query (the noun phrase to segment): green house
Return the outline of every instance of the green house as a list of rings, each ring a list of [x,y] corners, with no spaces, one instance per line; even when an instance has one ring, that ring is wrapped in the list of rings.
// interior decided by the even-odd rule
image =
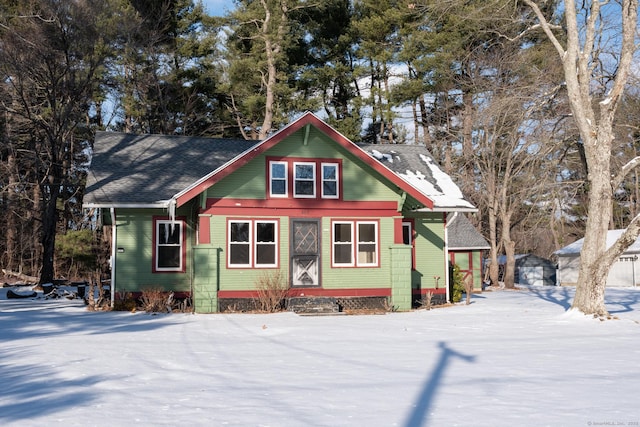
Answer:
[[[111,227],[111,293],[126,292],[136,293],[152,286],[192,299],[195,311],[205,313],[250,307],[265,280],[277,280],[288,288],[289,301],[302,298],[312,305],[315,300],[333,299],[339,308],[365,307],[378,304],[406,311],[429,291],[435,300],[448,301],[448,252],[446,220],[449,213],[476,211],[448,176],[442,172],[424,147],[405,145],[356,145],[313,114],[308,112],[264,141],[255,141],[99,132],[96,136],[83,207],[99,212],[100,224]]]

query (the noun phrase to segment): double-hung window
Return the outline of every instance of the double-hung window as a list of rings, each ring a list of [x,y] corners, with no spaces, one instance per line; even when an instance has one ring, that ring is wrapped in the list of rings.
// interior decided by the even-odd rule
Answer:
[[[228,260],[230,266],[237,267],[251,267],[251,221],[229,221],[229,237]]]
[[[274,220],[229,220],[228,225],[228,266],[235,268],[248,268],[255,267],[260,268],[277,267],[278,263],[278,223]]]
[[[288,193],[288,173],[287,162],[281,161],[269,161],[270,169],[270,197],[287,197]]]
[[[377,222],[356,222],[357,230],[357,266],[377,266],[378,262],[377,226]]]
[[[155,243],[154,252],[154,271],[159,272],[184,272],[184,255],[185,251],[184,238],[184,221],[180,220],[170,221],[172,220],[156,219],[154,222],[154,230],[155,234],[154,239]]]
[[[294,197],[303,198],[316,198],[316,164],[309,162],[294,162]]]
[[[378,266],[378,223],[374,221],[333,221],[332,245],[333,265],[345,267],[353,266],[360,267],[373,267]]]
[[[338,186],[339,182],[338,177],[338,165],[335,163],[322,163],[322,198],[338,198]]]

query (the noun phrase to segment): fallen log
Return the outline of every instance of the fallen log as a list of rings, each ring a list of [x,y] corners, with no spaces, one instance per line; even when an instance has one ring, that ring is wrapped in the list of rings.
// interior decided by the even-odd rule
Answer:
[[[39,279],[38,278],[33,276],[29,276],[19,272],[15,272],[4,269],[2,269],[3,274],[7,276],[14,277],[15,277],[26,283],[37,283]]]

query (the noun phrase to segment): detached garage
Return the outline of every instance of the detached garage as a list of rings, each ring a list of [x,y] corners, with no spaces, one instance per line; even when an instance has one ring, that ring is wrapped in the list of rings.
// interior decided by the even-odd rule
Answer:
[[[556,286],[556,266],[552,261],[532,254],[515,254],[515,264],[514,281],[518,284],[528,286]],[[502,281],[506,265],[506,255],[498,256],[499,272],[499,280]],[[491,261],[487,260],[487,266]]]
[[[607,286],[614,287],[634,287],[640,285],[640,238],[633,245],[626,250],[612,266],[607,279]],[[584,239],[581,239],[553,253],[558,257],[558,281],[561,286],[574,286],[577,282],[580,263],[580,255]],[[607,247],[611,247],[624,231],[624,229],[608,231],[607,240]]]

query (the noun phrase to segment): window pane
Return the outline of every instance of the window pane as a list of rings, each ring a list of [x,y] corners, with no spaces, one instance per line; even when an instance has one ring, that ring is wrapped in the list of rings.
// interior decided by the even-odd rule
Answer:
[[[230,244],[230,263],[233,264],[245,265],[249,264],[249,244]]]
[[[376,242],[375,229],[375,224],[358,224],[358,242]]]
[[[230,225],[230,235],[231,233],[230,240],[232,242],[249,242],[249,222],[232,222]]]
[[[285,164],[281,163],[272,163],[271,166],[271,177],[273,178],[277,178],[282,179],[286,178],[286,169]]]
[[[282,195],[286,194],[286,182],[283,180],[272,180],[271,187],[271,194],[276,195]]]
[[[175,224],[167,223],[158,223],[159,228],[158,245],[169,244],[180,244],[180,239],[181,227],[179,223],[173,223]]]
[[[180,257],[181,251],[179,246],[158,246],[158,268],[179,268],[181,260]]]
[[[296,195],[313,195],[314,193],[314,183],[311,181],[296,181]]]
[[[352,244],[334,244],[335,248],[335,255],[334,264],[352,264]]]
[[[352,242],[351,235],[351,224],[342,223],[344,224],[337,223],[339,224],[334,224],[334,242]]]
[[[275,223],[256,223],[256,242],[275,242]]]
[[[275,244],[261,244],[256,247],[256,264],[261,265],[275,265],[276,261],[275,256],[276,251],[275,250]]]
[[[296,179],[304,179],[313,180],[314,178],[314,169],[313,165],[296,165],[295,170],[296,171],[295,175]]]
[[[323,179],[328,180],[336,180],[336,173],[337,169],[335,165],[324,165],[323,168]]]
[[[333,181],[325,181],[323,184],[323,195],[326,196],[336,196],[337,194],[337,182]]]
[[[376,254],[375,249],[375,244],[358,244],[358,264],[375,264],[377,261],[375,255]]]

